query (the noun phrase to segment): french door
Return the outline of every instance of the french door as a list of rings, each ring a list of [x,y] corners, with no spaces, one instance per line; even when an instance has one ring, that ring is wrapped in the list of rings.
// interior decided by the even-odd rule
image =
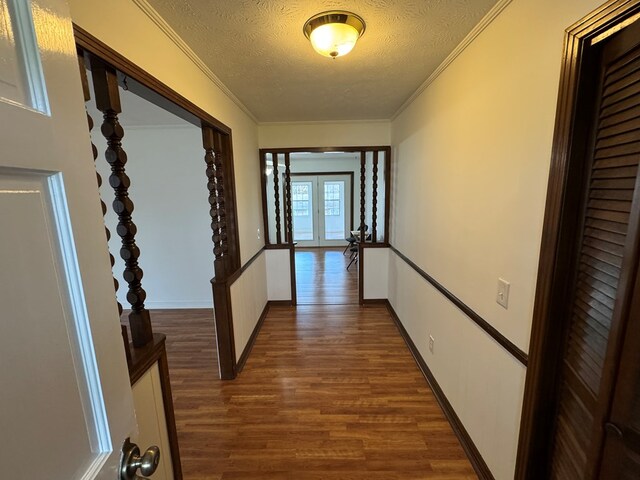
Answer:
[[[301,246],[343,246],[346,239],[350,234],[352,220],[351,181],[351,175],[304,175],[292,174],[291,181],[293,224],[293,240]]]

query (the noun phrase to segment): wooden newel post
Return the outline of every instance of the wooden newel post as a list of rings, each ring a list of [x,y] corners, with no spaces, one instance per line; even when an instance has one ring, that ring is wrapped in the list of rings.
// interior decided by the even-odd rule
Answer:
[[[362,151],[360,161],[360,235],[361,239],[360,242],[364,243],[366,238],[365,225],[365,190],[366,186],[365,182],[366,152]]]
[[[93,130],[94,122],[87,109],[86,104],[90,101],[91,97],[89,85],[84,60],[84,54],[80,51],[78,54],[79,66],[84,97],[86,114],[87,118],[89,133]],[[113,277],[114,287],[115,292],[119,318],[122,315],[123,307],[117,299],[117,294],[119,287],[119,283],[115,277]],[[93,141],[91,141],[92,153],[94,164],[97,160],[98,156],[98,151]],[[100,202],[103,218],[106,214],[108,208],[100,195]],[[102,187],[102,178],[96,169],[96,176],[98,188]],[[110,264],[113,272],[113,268],[115,263],[115,259],[109,250]],[[105,234],[108,242],[111,237],[110,231],[105,223]],[[126,351],[129,356],[129,350],[127,347]]]
[[[378,173],[378,152],[377,150],[373,152],[372,184],[372,227],[371,232],[372,238],[372,242],[375,243],[377,242],[377,195]]]
[[[92,56],[91,67],[97,107],[104,115],[101,131],[107,142],[105,157],[111,167],[109,182],[116,195],[112,205],[118,217],[118,224],[116,230],[122,241],[120,255],[125,263],[123,277],[128,285],[127,299],[131,306],[129,317],[132,341],[135,347],[144,346],[153,340],[153,336],[149,311],[145,307],[146,292],[142,287],[143,272],[138,263],[140,251],[135,241],[137,226],[132,222],[133,203],[129,197],[128,190],[131,182],[125,171],[127,156],[120,142],[125,134],[117,116],[121,111],[116,70]]]
[[[289,245],[293,245],[294,242],[293,237],[293,222],[291,194],[290,155],[289,153],[285,153],[285,215],[286,241]]]
[[[231,300],[228,279],[231,267],[228,246],[227,225],[224,193],[224,177],[223,140],[220,133],[216,131],[210,126],[204,125],[202,131],[205,154],[206,171],[210,210],[214,259],[214,278],[212,282],[212,286],[214,301],[214,313],[218,346],[218,354],[221,379],[233,379],[236,375],[236,367],[235,350],[231,312]]]

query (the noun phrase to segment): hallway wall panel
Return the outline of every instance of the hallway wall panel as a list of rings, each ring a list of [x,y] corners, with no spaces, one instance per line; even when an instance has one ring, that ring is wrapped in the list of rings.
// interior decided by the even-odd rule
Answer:
[[[524,352],[528,350],[560,70],[564,30],[603,2],[599,0],[513,0],[413,102],[392,122],[391,129],[394,162],[390,243]],[[525,367],[392,252],[390,266],[390,300],[497,480],[513,479]],[[497,286],[499,276],[511,283],[508,310],[496,304]],[[428,332],[435,332],[435,354],[428,352]]]
[[[231,286],[231,306],[233,314],[233,320],[236,360],[239,359],[267,303],[267,286],[264,280],[266,276],[266,269],[265,250],[259,256],[242,274]]]

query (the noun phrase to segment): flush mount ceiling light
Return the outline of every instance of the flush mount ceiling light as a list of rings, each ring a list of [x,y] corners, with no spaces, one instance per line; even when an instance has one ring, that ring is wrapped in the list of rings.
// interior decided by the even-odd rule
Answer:
[[[363,34],[365,30],[365,24],[363,19],[354,13],[343,11],[327,11],[316,15],[307,20],[303,28],[304,34],[310,41],[314,49],[320,54],[327,57],[334,58],[345,55],[353,49],[357,41]]]

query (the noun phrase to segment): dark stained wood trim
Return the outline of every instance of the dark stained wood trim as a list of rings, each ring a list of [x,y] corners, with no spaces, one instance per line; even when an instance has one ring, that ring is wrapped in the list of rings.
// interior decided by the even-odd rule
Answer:
[[[391,147],[387,147],[384,149],[385,155],[385,170],[383,178],[385,179],[385,206],[384,229],[384,245],[388,245],[390,241],[390,218],[391,214],[390,210],[391,206],[391,185],[392,181],[391,162]]]
[[[217,132],[220,138],[223,155],[225,178],[224,176],[225,188],[225,201],[227,217],[227,233],[231,272],[241,268],[241,255],[239,239],[238,223],[237,200],[235,174],[235,165],[233,153],[232,131],[227,134],[221,132]],[[206,124],[201,125],[204,128]]]
[[[133,386],[156,362],[158,364],[163,401],[164,411],[172,463],[173,475],[176,480],[183,480],[179,447],[169,375],[168,363],[166,349],[166,335],[159,333],[154,333],[152,341],[143,347],[137,348],[128,343],[124,346],[128,351],[128,357],[132,358],[129,367],[130,384]]]
[[[294,306],[291,300],[270,300],[269,303],[272,306]]]
[[[391,244],[389,248],[417,273],[435,288],[481,328],[523,365],[527,367],[528,359],[527,354],[514,344],[494,327],[447,289],[441,284],[393,246]]]
[[[231,129],[208,113],[133,63],[79,26],[74,23],[73,27],[76,44],[83,49],[96,55],[106,61],[129,78],[127,84],[129,89],[133,92],[196,126],[200,127],[203,121],[229,135]],[[138,83],[146,88],[142,89],[137,88]]]
[[[235,379],[236,373],[235,338],[232,311],[232,305],[229,285],[226,280],[219,281],[214,278],[211,283],[214,301],[214,319],[216,327],[216,333],[218,348],[218,356],[221,379],[226,380]]]
[[[260,151],[259,158],[260,171],[261,185],[262,207],[263,217],[263,229],[264,241],[265,245],[270,245],[270,238],[268,220],[267,188],[267,184],[268,178],[266,171],[266,152]]]
[[[270,301],[267,301],[250,337],[237,363],[236,374],[239,375],[243,369],[254,345],[258,335],[261,329],[265,319],[268,313],[271,303]]]
[[[287,244],[281,243],[283,244],[272,244],[264,245],[263,249],[264,248],[266,250],[282,250],[289,249],[289,245]]]
[[[558,366],[562,356],[562,341],[565,329],[558,325],[557,316],[562,306],[569,283],[571,250],[574,246],[576,215],[580,206],[580,192],[574,180],[584,169],[585,149],[590,133],[587,123],[590,115],[585,114],[583,98],[589,98],[593,85],[592,58],[599,45],[595,42],[640,12],[640,0],[614,0],[606,3],[567,29],[565,37],[549,179],[543,228],[529,352],[530,358],[526,378],[515,478],[519,480],[534,480],[546,476],[549,456],[549,447],[554,418]]]
[[[377,218],[378,182],[378,151],[374,151],[372,161],[372,212],[371,239],[372,243],[377,243],[377,228],[378,223]]]
[[[104,115],[100,130],[107,143],[107,148],[104,157],[110,167],[109,183],[112,187],[114,194],[112,208],[118,219],[116,232],[121,239],[120,255],[125,264],[123,275],[128,288],[127,299],[131,306],[129,317],[132,341],[136,347],[141,347],[152,341],[153,335],[150,314],[144,304],[146,293],[142,285],[143,271],[139,264],[140,249],[136,242],[137,227],[133,221],[134,204],[129,194],[131,182],[126,172],[127,156],[122,146],[122,139],[125,132],[119,121],[119,115],[122,111],[116,69],[106,63],[94,55],[90,60],[94,90],[96,107]]]
[[[230,287],[251,265],[262,253],[265,249],[264,245],[263,247],[258,250],[240,269],[236,270],[233,274],[228,277],[227,281]],[[215,276],[212,280],[212,282],[215,281]]]
[[[281,225],[280,200],[279,174],[279,170],[278,166],[279,162],[279,157],[277,153],[272,155],[272,160],[274,191],[275,221],[276,244],[282,244]]]
[[[364,305],[365,302],[364,297],[364,249],[363,244],[361,241],[358,245],[358,256],[357,260],[358,266],[358,293],[359,305]]]
[[[390,248],[390,246],[389,244],[380,242],[378,243],[365,242],[363,245],[362,243],[362,247],[367,249],[370,248]]]
[[[364,228],[365,222],[365,214],[366,192],[366,185],[365,181],[366,175],[366,152],[361,150],[360,161],[360,220],[359,224],[360,236],[360,243],[364,243],[367,235]]]
[[[291,294],[291,305],[296,307],[297,303],[296,267],[295,258],[295,246],[292,242],[289,247],[290,256],[289,254],[290,267]]]
[[[381,150],[385,150],[390,147],[387,145],[379,145],[375,146],[346,146],[324,147],[299,147],[287,148],[283,147],[279,148],[262,148],[259,150],[269,153],[277,152],[278,153],[288,153],[311,152],[316,152],[320,153],[329,152],[355,152]]]
[[[362,304],[363,305],[375,305],[386,304],[388,301],[388,299],[384,299],[378,298],[376,299],[363,299]]]
[[[494,478],[491,472],[479,451],[441,388],[426,363],[419,351],[406,330],[390,302],[386,300],[385,304],[400,334],[404,340],[422,374],[431,388],[437,401],[459,440],[478,476],[482,480],[493,480]]]
[[[291,212],[292,207],[291,192],[291,182],[290,159],[290,155],[287,153],[284,154],[285,160],[285,169],[283,182],[284,186],[285,208],[284,207],[285,221],[285,239],[286,243],[293,244],[293,220]]]

